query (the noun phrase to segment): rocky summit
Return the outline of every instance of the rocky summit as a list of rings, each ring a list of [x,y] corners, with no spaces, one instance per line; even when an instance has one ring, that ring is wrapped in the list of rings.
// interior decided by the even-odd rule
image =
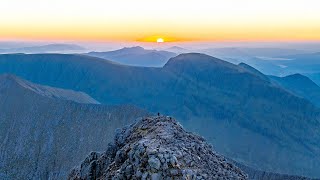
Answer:
[[[248,179],[247,175],[237,167],[218,154],[213,150],[211,145],[207,144],[203,138],[190,132],[186,132],[180,124],[174,118],[163,116],[153,116],[151,117],[141,118],[131,125],[117,130],[116,131],[114,142],[110,144],[107,150],[102,153],[93,152],[82,162],[80,166],[73,169],[69,175],[68,179],[161,179]]]

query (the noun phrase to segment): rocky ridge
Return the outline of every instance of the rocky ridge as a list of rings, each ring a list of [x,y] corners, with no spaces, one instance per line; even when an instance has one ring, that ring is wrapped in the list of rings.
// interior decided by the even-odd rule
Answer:
[[[185,131],[181,125],[174,119],[170,117],[160,116],[153,116],[139,119],[133,124],[122,129],[118,129],[113,143],[109,144],[108,150],[102,153],[93,152],[82,162],[80,166],[72,170],[68,178],[70,179],[247,179],[247,175],[238,168],[225,160],[225,158],[219,155],[213,150],[211,145],[207,144],[203,138],[197,135]]]

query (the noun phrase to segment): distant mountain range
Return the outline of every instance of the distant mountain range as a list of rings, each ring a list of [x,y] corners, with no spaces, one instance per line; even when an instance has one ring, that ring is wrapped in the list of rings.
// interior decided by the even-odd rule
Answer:
[[[310,79],[304,75],[298,74],[289,75],[284,77],[271,76],[267,76],[250,66],[244,63],[240,63],[239,65],[252,73],[267,81],[270,81],[276,85],[282,88],[299,97],[305,98],[317,106],[320,107],[320,87]]]
[[[270,61],[274,64],[282,67],[282,74],[302,73],[311,73],[320,72],[320,53],[313,53],[309,54],[299,54],[287,56],[282,57],[288,60],[274,61]]]
[[[34,46],[28,47],[12,48],[4,49],[0,49],[0,54],[15,53],[57,53],[57,52],[61,53],[80,52],[85,50],[86,49],[82,47],[77,45],[71,44],[49,44],[47,45]]]
[[[203,135],[209,142],[213,144],[216,150],[224,155],[241,163],[259,170],[289,174],[319,177],[320,157],[320,121],[320,110],[306,99],[297,96],[281,86],[261,77],[261,73],[247,67],[235,65],[204,54],[190,53],[171,58],[162,68],[135,67],[117,64],[103,59],[80,55],[45,54],[33,55],[14,54],[14,55],[0,55],[0,73],[10,73],[15,74],[33,82],[61,88],[84,92],[103,104],[132,104],[146,109],[151,112],[159,112],[175,116],[188,129]]]
[[[147,114],[144,110],[128,105],[114,106],[98,105],[94,99],[84,93],[60,89],[34,84],[11,75],[0,75],[0,141],[0,179],[65,179],[71,168],[78,164],[86,155],[95,150],[101,151],[107,148],[107,144],[112,140],[113,134],[115,129],[126,125],[137,118]]]
[[[304,74],[301,70],[305,69],[304,65],[299,66],[297,67],[295,66],[296,62],[289,60],[293,60],[299,57],[302,59],[306,58],[302,56],[309,56],[309,55],[313,56],[313,54],[305,54],[309,52],[295,49],[271,48],[245,48],[235,47],[233,48],[215,48],[199,50],[199,51],[227,61],[236,64],[245,63],[257,69],[265,74],[279,76],[283,76],[298,73]],[[304,61],[297,60],[302,64],[304,64]]]
[[[192,51],[178,46],[173,46],[165,49],[163,50],[168,51],[176,53],[176,54],[189,53]]]
[[[279,66],[282,66],[282,74],[286,74],[288,75],[296,73],[299,73],[307,76],[310,78],[319,85],[320,85],[320,51],[319,53],[301,54],[293,55],[284,57],[289,59],[291,60],[285,61],[273,61],[273,63]]]
[[[250,58],[248,57],[255,58],[259,57],[266,58],[271,58],[269,59],[276,58],[280,58],[284,56],[306,53],[306,51],[299,50],[295,49],[272,48],[253,48],[233,47],[229,47],[225,48],[214,48],[199,50],[202,52],[204,52],[217,57],[231,57],[242,58],[240,57]]]
[[[123,48],[118,50],[105,52],[92,52],[85,54],[87,55],[101,58],[127,65],[135,66],[156,67],[162,67],[171,57],[176,56],[176,54],[172,52],[164,51],[151,50],[147,50],[141,47],[137,46],[138,47]]]
[[[176,46],[169,48],[165,50],[178,53],[179,54],[184,53],[197,52],[204,53],[235,64],[245,63],[257,69],[265,74],[271,75],[280,76],[288,75],[296,73],[303,73],[298,70],[305,69],[302,67],[298,67],[292,70],[288,69],[287,70],[286,62],[283,65],[282,62],[289,60],[293,60],[297,54],[302,56],[302,54],[307,55],[308,51],[300,50],[296,49],[274,48],[254,48],[236,47],[214,48],[203,49],[191,50],[186,49]]]

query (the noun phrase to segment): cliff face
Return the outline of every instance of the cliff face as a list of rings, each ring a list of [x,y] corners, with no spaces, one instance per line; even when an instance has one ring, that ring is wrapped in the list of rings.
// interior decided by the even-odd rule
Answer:
[[[152,117],[142,118],[134,124],[117,131],[114,141],[104,153],[93,152],[84,160],[80,166],[72,170],[68,179],[149,179],[215,179],[219,178],[226,179],[247,179],[247,175],[234,165],[228,162],[214,151],[211,146],[207,144],[203,138],[194,134],[185,131],[175,120],[170,117],[158,116]]]

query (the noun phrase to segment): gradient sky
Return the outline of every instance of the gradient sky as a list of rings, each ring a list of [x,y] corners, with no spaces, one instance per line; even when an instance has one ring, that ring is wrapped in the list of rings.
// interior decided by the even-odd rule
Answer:
[[[0,7],[0,39],[4,40],[13,39],[71,40],[114,41],[155,41],[159,36],[166,41],[278,41],[312,41],[320,40],[320,0],[314,0],[1,0]]]

